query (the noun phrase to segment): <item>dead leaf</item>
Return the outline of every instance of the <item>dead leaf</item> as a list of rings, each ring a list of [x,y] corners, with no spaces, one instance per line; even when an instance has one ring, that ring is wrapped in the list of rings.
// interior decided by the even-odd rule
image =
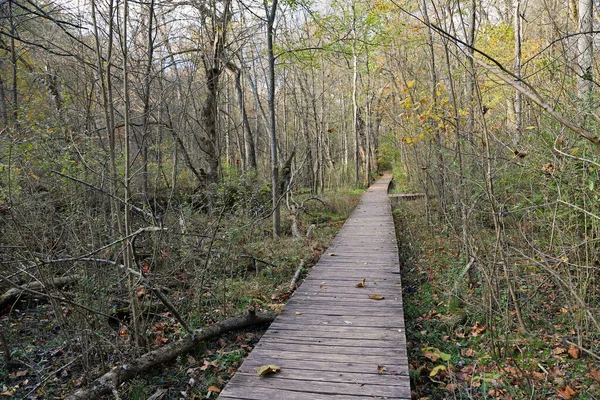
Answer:
[[[462,356],[471,358],[475,356],[475,352],[473,349],[469,348],[465,349],[463,349],[461,350],[461,354]]]
[[[579,358],[581,354],[581,350],[573,345],[572,344],[568,351],[568,353],[573,359],[577,359]]]
[[[434,362],[436,362],[440,359],[446,362],[450,360],[451,359],[451,355],[446,353],[441,352],[439,349],[432,347],[426,347],[422,349],[422,351],[424,356]]]
[[[452,383],[447,385],[446,384],[445,390],[450,393],[452,393],[456,391],[457,385]]]
[[[218,387],[214,386],[209,386],[208,389],[209,392],[220,393],[221,391]]]
[[[273,365],[265,365],[258,368],[256,368],[257,374],[260,376],[264,376],[270,374],[279,372],[281,368],[279,366]]]
[[[140,298],[144,296],[145,296],[146,292],[146,287],[142,286],[141,286],[136,289],[136,295],[139,299]]]
[[[303,313],[299,312],[295,312],[296,315],[300,315]]]
[[[365,287],[365,283],[366,279],[363,278],[363,280],[357,284],[356,285],[357,288],[363,288]]]
[[[571,398],[577,394],[577,392],[575,391],[567,385],[563,388],[557,388],[558,395],[562,398],[566,400],[570,400]]]
[[[381,300],[386,299],[384,298],[386,297],[375,294],[373,294],[369,296],[369,299],[377,300]]]
[[[554,355],[561,355],[567,352],[568,351],[564,348],[558,347],[553,350]]]
[[[471,335],[476,337],[480,335],[486,331],[486,328],[478,322],[476,322],[476,323],[471,329]]]
[[[592,369],[589,373],[586,374],[586,377],[589,377],[596,380],[596,381],[600,382],[600,371]]]
[[[286,304],[274,303],[269,303],[268,306],[271,309],[275,312],[279,313],[284,309],[285,305]]]
[[[383,372],[387,371],[387,368],[384,366],[378,364],[377,367],[378,374],[383,374]]]

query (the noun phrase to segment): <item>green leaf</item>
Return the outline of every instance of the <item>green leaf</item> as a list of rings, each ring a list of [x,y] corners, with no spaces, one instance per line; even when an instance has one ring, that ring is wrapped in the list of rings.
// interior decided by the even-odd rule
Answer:
[[[446,370],[446,366],[444,365],[439,365],[435,367],[431,370],[429,376],[434,377],[438,372]]]

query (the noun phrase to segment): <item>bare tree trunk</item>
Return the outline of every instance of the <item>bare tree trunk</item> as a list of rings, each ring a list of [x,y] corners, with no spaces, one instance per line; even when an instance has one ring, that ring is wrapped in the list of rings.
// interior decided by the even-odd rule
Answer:
[[[578,48],[578,58],[577,56],[578,71],[577,90],[579,99],[583,102],[586,113],[590,105],[590,96],[592,92],[593,78],[593,71],[592,67],[593,55],[593,38],[592,34],[593,24],[593,10],[594,4],[592,0],[579,0],[578,21],[579,25]]]
[[[151,74],[152,69],[154,46],[153,29],[154,31],[154,10],[155,4],[154,0],[151,0],[149,4],[148,17],[147,46],[147,60],[144,78],[143,99],[141,153],[143,166],[142,167],[143,193],[147,202],[149,198],[148,187],[148,161],[149,124],[151,84],[152,80]]]
[[[242,68],[239,68],[232,63],[228,63],[227,68],[235,74],[235,83],[238,106],[242,120],[243,136],[245,161],[245,165],[252,170],[256,170],[257,167],[256,154],[253,135],[244,101],[244,93],[241,80],[242,80]]]
[[[5,86],[5,82],[2,76],[0,74],[0,122],[2,123],[2,127],[0,130],[8,126],[8,112],[6,100]],[[0,69],[1,71],[3,62],[0,58]]]
[[[474,63],[474,49],[475,41],[477,0],[471,0],[471,6],[469,12],[469,21],[467,37],[467,42],[469,46],[467,49],[467,54],[468,74],[466,99],[469,111],[468,116],[467,142],[471,142],[474,134],[475,126],[475,93],[476,77]]]
[[[521,79],[522,54],[521,45],[522,41],[521,16],[521,0],[514,0],[514,14],[513,18],[514,30],[514,36],[515,40],[514,44],[515,56],[514,66],[515,76],[517,79]],[[523,107],[522,94],[518,91],[516,91],[515,96],[514,108],[515,112],[515,131],[516,135],[514,139],[516,144],[520,141],[522,134],[522,105]]]
[[[268,64],[268,95],[269,117],[269,127],[271,155],[272,189],[272,199],[273,213],[272,217],[273,227],[273,236],[278,237],[281,232],[280,210],[279,197],[279,179],[278,156],[275,108],[275,61],[273,45],[274,39],[274,25],[278,2],[278,0],[273,0],[270,9],[265,1],[265,10],[267,14],[267,42]]]
[[[91,15],[93,24],[95,44],[98,79],[100,81],[102,97],[102,104],[107,134],[109,141],[110,173],[111,177],[109,190],[112,195],[118,196],[117,190],[117,186],[116,145],[114,127],[114,106],[112,100],[111,75],[110,65],[111,66],[113,35],[113,21],[110,17],[108,33],[109,38],[107,56],[107,63],[106,70],[103,68],[104,62],[101,48],[100,35],[97,22],[97,15],[96,0],[91,0]],[[116,224],[112,229],[121,232],[122,230],[122,220],[120,207],[114,199],[111,199],[111,215],[115,216]],[[113,1],[111,0],[109,4],[109,15],[112,16],[113,8]]]
[[[125,155],[124,166],[124,189],[125,193],[124,198],[125,202],[124,209],[124,233],[127,238],[124,243],[124,265],[127,271],[133,270],[134,266],[134,255],[132,231],[132,225],[130,204],[131,198],[131,185],[132,177],[131,168],[132,164],[130,147],[131,139],[130,110],[129,76],[128,49],[128,26],[129,0],[125,0],[124,3],[122,36],[123,60],[123,86],[124,108],[124,151]],[[130,273],[128,273],[129,296],[130,298],[134,340],[139,346],[143,345],[144,335],[139,304],[137,296],[135,292],[136,278]]]
[[[353,79],[352,92],[353,114],[354,150],[354,167],[355,185],[359,186],[359,146],[358,111],[357,91],[358,69],[358,59],[356,47],[356,9],[354,1],[352,3],[352,8],[353,24],[352,29],[353,33],[352,52]]]
[[[11,36],[10,41],[10,45],[12,69],[12,100],[11,104],[14,123],[18,124],[19,113],[18,110],[18,86],[17,63],[17,58],[15,42],[16,32],[12,5],[14,0],[9,0],[9,20]]]

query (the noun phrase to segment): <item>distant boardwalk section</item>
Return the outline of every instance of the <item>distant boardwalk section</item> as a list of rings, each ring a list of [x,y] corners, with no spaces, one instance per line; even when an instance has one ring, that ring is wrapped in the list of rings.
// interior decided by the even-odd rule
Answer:
[[[218,399],[276,400],[365,399],[410,399],[410,392],[397,243],[387,191],[392,176],[385,175],[368,189],[330,247],[251,353],[222,392]],[[278,373],[259,376],[255,369],[266,365],[275,365],[281,368]]]

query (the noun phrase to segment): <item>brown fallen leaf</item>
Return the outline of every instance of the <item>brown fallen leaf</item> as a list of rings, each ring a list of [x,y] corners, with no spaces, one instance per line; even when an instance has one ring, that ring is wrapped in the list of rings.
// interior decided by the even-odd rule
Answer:
[[[476,337],[482,334],[486,331],[486,328],[478,322],[476,322],[476,323],[471,329],[471,335]]]
[[[387,368],[384,366],[378,364],[377,367],[378,374],[383,374],[383,372],[387,371]]]
[[[369,296],[369,299],[377,300],[381,300],[385,299],[385,297],[380,295],[374,294],[373,294]]]
[[[467,357],[471,358],[475,356],[475,352],[473,349],[469,348],[465,349],[462,349],[461,351],[461,355]]]
[[[589,373],[586,374],[586,377],[589,377],[596,380],[596,381],[600,382],[600,370],[596,370],[592,369]]]
[[[275,365],[265,365],[258,368],[256,368],[257,374],[260,376],[264,376],[270,374],[279,372],[281,368],[279,366]]]
[[[439,355],[432,351],[424,351],[423,354],[424,356],[434,362],[436,362],[440,359]]]
[[[577,359],[579,358],[581,354],[581,350],[573,345],[571,345],[568,351],[568,353],[573,359]]]
[[[303,313],[299,312],[295,312],[296,315],[300,315]]]
[[[567,385],[563,388],[557,388],[558,395],[562,398],[566,400],[570,400],[571,398],[577,394],[577,392],[575,391]]]
[[[221,391],[218,387],[214,386],[209,386],[208,389],[209,392],[220,393]]]
[[[452,383],[447,385],[446,384],[445,390],[450,393],[454,393],[456,391],[457,387],[457,385]]]
[[[357,288],[363,288],[365,287],[365,283],[366,279],[363,278],[363,280],[357,284],[356,285]]]
[[[553,350],[554,355],[561,355],[566,353],[568,351],[564,348],[558,347]]]

